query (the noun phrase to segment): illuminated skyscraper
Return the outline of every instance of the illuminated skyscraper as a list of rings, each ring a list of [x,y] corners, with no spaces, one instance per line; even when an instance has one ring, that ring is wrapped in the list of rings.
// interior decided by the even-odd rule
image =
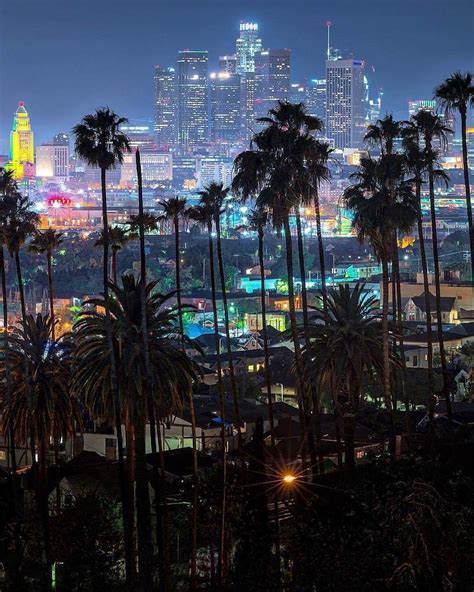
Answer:
[[[333,141],[335,148],[342,149],[347,147],[352,148],[358,148],[362,147],[365,130],[365,123],[367,108],[365,100],[364,75],[364,61],[352,59],[330,59],[326,61],[326,133],[328,138]]]
[[[216,73],[211,73],[210,78],[210,82],[211,132],[211,137],[213,142],[234,143],[240,138],[241,130],[241,99],[240,76],[229,71],[222,70]]]
[[[437,105],[436,100],[409,100],[408,103],[408,112],[409,118],[416,114],[421,110],[425,110],[434,113]]]
[[[154,100],[155,113],[154,128],[157,146],[161,148],[166,148],[173,145],[176,141],[176,90],[175,85],[176,81],[174,68],[163,68],[159,65],[155,66],[154,83],[154,87],[155,91]]]
[[[236,72],[241,76],[241,117],[242,137],[246,139],[250,138],[254,130],[255,111],[255,55],[262,50],[262,41],[259,36],[258,23],[240,22],[240,33],[239,37],[236,41]]]
[[[319,117],[326,125],[326,79],[310,79],[307,84],[305,90],[305,104],[309,114]]]
[[[262,50],[262,42],[259,36],[257,23],[241,22],[240,25],[240,35],[236,42],[237,73],[242,74],[255,71],[255,55]]]
[[[268,49],[257,53],[255,57],[255,117],[261,117],[266,116],[269,109],[273,108],[278,100],[288,100],[290,91],[290,50],[286,49]]]
[[[208,141],[208,51],[179,51],[177,63],[177,135],[178,149],[181,154],[188,154],[206,148]]]
[[[29,116],[26,110],[24,103],[20,102],[14,117],[12,129],[10,135],[10,148],[8,168],[13,171],[14,177],[19,180],[31,174],[34,166],[34,135],[31,126]]]

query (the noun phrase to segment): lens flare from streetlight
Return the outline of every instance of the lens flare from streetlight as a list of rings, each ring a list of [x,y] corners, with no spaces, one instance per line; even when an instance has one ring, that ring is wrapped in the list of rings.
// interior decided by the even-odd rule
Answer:
[[[294,483],[294,482],[297,478],[294,474],[288,473],[284,475],[283,474],[282,480],[283,480],[285,484],[290,485]]]

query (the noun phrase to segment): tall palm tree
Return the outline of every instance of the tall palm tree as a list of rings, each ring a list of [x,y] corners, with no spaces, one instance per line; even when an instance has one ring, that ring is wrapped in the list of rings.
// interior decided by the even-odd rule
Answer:
[[[6,243],[8,251],[15,261],[20,300],[22,319],[24,320],[27,314],[23,278],[20,257],[20,252],[21,248],[29,237],[34,233],[39,222],[39,215],[33,211],[33,204],[28,197],[24,196],[19,193],[12,193],[4,197],[2,207],[5,225],[4,228]]]
[[[393,256],[393,244],[397,231],[408,232],[416,221],[418,210],[410,184],[404,180],[404,161],[402,155],[383,155],[378,161],[371,158],[362,158],[359,170],[351,176],[356,183],[345,190],[344,197],[346,205],[353,213],[353,226],[360,240],[368,239],[382,265],[383,284],[382,297],[383,357],[384,362],[383,383],[385,403],[388,410],[396,410],[396,398],[391,388],[390,363],[390,342],[388,312],[389,264]],[[392,448],[394,434],[392,429]]]
[[[146,287],[146,307],[151,383],[148,382],[142,346],[142,330],[141,289],[140,282],[131,275],[124,275],[122,279],[123,289],[110,282],[111,293],[108,303],[112,328],[112,339],[116,357],[121,407],[125,415],[133,420],[135,436],[136,500],[140,573],[143,585],[149,585],[151,581],[151,563],[152,559],[149,499],[145,452],[145,426],[148,419],[148,396],[152,396],[155,413],[162,419],[178,412],[187,398],[198,375],[194,365],[180,347],[181,336],[178,325],[178,308],[167,308],[170,295],[155,294],[156,282],[149,283]],[[82,391],[87,406],[93,417],[113,417],[113,396],[110,379],[111,366],[107,340],[107,319],[99,312],[84,310],[75,326],[76,348],[76,367],[72,383],[74,391]],[[102,307],[103,300],[95,299],[87,303]]]
[[[430,201],[430,208],[432,240],[435,288],[437,327],[437,333],[443,378],[444,392],[446,403],[447,414],[450,421],[452,420],[452,409],[450,395],[450,386],[444,342],[441,303],[440,270],[439,261],[439,251],[437,231],[436,207],[434,191],[435,179],[435,166],[437,159],[437,155],[432,143],[436,140],[440,142],[442,146],[446,144],[448,136],[453,131],[445,125],[440,116],[425,110],[421,110],[412,117],[405,133],[407,137],[412,137],[414,141],[424,141],[425,155],[427,160],[428,182]]]
[[[376,299],[365,291],[364,285],[358,284],[352,290],[347,283],[328,290],[327,301],[327,313],[317,311],[310,324],[310,342],[302,349],[307,368],[315,368],[319,389],[328,391],[333,395],[335,408],[342,410],[344,421],[345,463],[348,468],[353,468],[355,463],[354,446],[354,418],[360,408],[363,398],[363,384],[366,377],[370,380],[383,374],[384,363],[382,342],[383,332],[378,315],[374,312],[377,304]],[[396,363],[391,351],[390,364]]]
[[[108,264],[109,260],[108,219],[107,196],[107,172],[123,162],[124,153],[130,151],[130,142],[126,135],[120,131],[120,126],[126,123],[128,119],[120,117],[108,108],[96,110],[94,114],[85,115],[81,122],[73,128],[76,154],[91,166],[100,168],[101,177],[103,239],[103,292],[108,330],[107,331],[111,369],[110,378],[114,394],[115,416],[115,424],[117,428],[117,442],[124,526],[131,513],[125,472],[123,450],[123,440],[120,421],[122,417],[112,336],[110,317],[108,306],[109,281]],[[131,585],[135,578],[135,566],[133,542],[125,536],[125,556],[127,580]],[[125,529],[125,535],[130,534],[130,529]]]
[[[251,229],[257,232],[258,242],[258,254],[260,274],[260,284],[262,331],[265,362],[265,380],[269,415],[271,446],[275,447],[274,421],[272,391],[272,385],[270,365],[270,358],[268,342],[267,319],[266,311],[267,307],[266,302],[265,274],[264,251],[264,239],[265,229],[269,222],[269,215],[267,211],[263,209],[256,209],[249,215],[249,224]]]
[[[417,219],[418,240],[420,247],[420,256],[422,268],[426,316],[427,342],[428,382],[427,380],[430,423],[430,428],[434,430],[434,386],[433,363],[433,346],[432,323],[431,301],[425,241],[423,229],[423,214],[421,202],[421,196],[422,186],[428,172],[428,164],[425,151],[419,145],[418,138],[414,138],[411,134],[404,135],[403,141],[407,166],[407,172],[411,175],[415,188],[415,192],[418,212]]]
[[[37,505],[42,527],[41,553],[45,580],[49,578],[48,491],[47,462],[46,457],[51,441],[67,437],[76,433],[76,427],[81,425],[81,416],[78,402],[69,392],[70,365],[68,360],[70,351],[68,343],[63,341],[51,341],[51,317],[39,315],[35,317],[28,314],[19,327],[15,328],[10,338],[10,347],[5,354],[9,356],[10,375],[12,383],[11,393],[6,397],[2,422],[5,431],[13,430],[19,442],[27,443],[32,437],[38,444],[38,462]],[[0,390],[5,389],[5,380],[0,380]],[[27,367],[29,380],[25,380],[25,366]]]
[[[222,371],[220,337],[218,326],[217,297],[216,286],[214,249],[212,235],[212,230],[214,214],[214,210],[209,204],[204,203],[190,208],[189,217],[201,226],[207,229],[211,289],[216,357],[220,419],[221,423],[220,436],[222,474],[222,489],[221,510],[219,534],[218,561],[218,575],[219,583],[222,587],[226,579],[226,519],[227,511],[226,507],[227,503],[227,466],[225,416],[225,396]]]
[[[226,346],[233,403],[234,422],[237,428],[238,444],[239,451],[242,450],[243,442],[242,438],[240,410],[231,343],[230,334],[230,330],[229,315],[227,303],[227,292],[222,250],[222,242],[220,220],[223,210],[224,202],[230,190],[229,188],[224,188],[223,183],[219,183],[211,182],[203,191],[199,192],[200,200],[200,204],[210,208],[212,212],[212,218],[216,232],[216,245],[218,266],[223,304],[224,320],[226,339]]]
[[[469,231],[471,258],[471,280],[474,284],[474,224],[472,208],[470,185],[468,159],[467,134],[467,112],[469,107],[474,105],[474,85],[473,76],[471,72],[462,73],[459,70],[449,77],[435,89],[435,98],[438,99],[448,116],[458,112],[461,120],[461,131],[463,155],[464,180]]]
[[[182,309],[182,297],[180,277],[181,262],[180,247],[180,221],[188,216],[187,202],[186,198],[181,198],[177,196],[168,200],[158,202],[164,211],[161,219],[172,222],[175,240],[175,280],[176,292],[179,314],[179,323],[181,335],[185,336]],[[193,500],[192,523],[191,568],[191,584],[192,590],[196,590],[197,549],[198,474],[197,431],[193,395],[191,391],[188,401],[191,421],[193,459]],[[184,339],[182,345],[184,351]]]
[[[109,226],[107,231],[108,237],[108,242],[111,252],[111,277],[113,282],[117,284],[117,260],[119,251],[132,239],[126,228],[118,226]],[[104,246],[104,230],[102,230],[100,236],[93,245],[95,246]]]
[[[51,337],[54,342],[55,338],[55,323],[54,300],[52,264],[53,252],[63,243],[62,238],[63,234],[52,229],[48,229],[42,232],[37,232],[28,246],[28,250],[37,254],[46,254],[47,262],[48,287],[49,303],[51,323]]]

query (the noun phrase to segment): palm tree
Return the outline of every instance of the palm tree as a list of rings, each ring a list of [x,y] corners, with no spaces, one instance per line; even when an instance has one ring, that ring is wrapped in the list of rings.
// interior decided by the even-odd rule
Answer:
[[[272,384],[270,366],[270,360],[267,331],[265,275],[264,252],[263,245],[265,229],[269,222],[269,215],[267,211],[263,209],[257,209],[249,215],[249,224],[251,229],[257,232],[258,242],[258,254],[260,274],[261,309],[263,342],[265,361],[265,382],[266,386],[270,428],[270,434],[272,449],[275,445],[274,422],[272,392]]]
[[[47,566],[49,561],[48,542],[48,485],[46,456],[51,442],[75,434],[77,426],[81,427],[81,415],[77,401],[69,392],[70,365],[68,361],[70,350],[68,343],[64,341],[51,341],[52,318],[38,314],[37,316],[27,315],[24,321],[14,330],[10,340],[10,348],[4,353],[9,356],[10,375],[12,383],[11,393],[7,394],[2,421],[4,431],[13,431],[19,442],[38,441],[38,461],[39,469],[37,487],[37,504],[42,526],[42,539],[41,544],[42,562],[45,569],[44,577],[48,579],[50,571]],[[5,380],[1,380],[1,389],[5,389]],[[29,379],[25,381],[25,365]]]
[[[469,231],[471,258],[471,281],[474,282],[474,226],[471,197],[468,160],[467,133],[467,112],[469,107],[474,105],[474,83],[472,74],[468,72],[464,74],[458,71],[449,77],[440,85],[435,90],[435,98],[438,99],[445,112],[448,116],[458,112],[461,119],[461,131],[463,155],[464,180]]]
[[[53,252],[62,244],[62,238],[63,234],[52,229],[49,229],[42,232],[37,232],[28,246],[28,250],[37,254],[46,254],[47,262],[48,287],[50,310],[49,314],[51,319],[51,337],[54,342],[55,338],[55,324],[54,301],[52,263]]]
[[[437,331],[443,379],[444,391],[448,419],[452,421],[452,410],[450,396],[450,386],[444,342],[441,306],[441,298],[440,275],[435,198],[434,192],[435,176],[435,166],[437,155],[433,147],[433,141],[438,140],[442,145],[446,145],[448,134],[453,133],[451,129],[445,126],[440,116],[425,110],[421,110],[412,117],[405,133],[407,137],[412,137],[414,141],[424,140],[425,156],[427,161],[428,181],[430,200],[430,208],[435,288],[437,324]]]
[[[114,395],[115,424],[117,428],[117,442],[124,526],[126,524],[131,512],[126,479],[123,452],[123,441],[120,421],[122,416],[120,405],[120,401],[109,311],[108,306],[109,275],[108,271],[109,251],[108,229],[107,190],[107,171],[122,163],[125,152],[130,152],[130,142],[126,135],[120,131],[120,126],[126,123],[128,119],[120,117],[108,108],[96,110],[94,114],[85,115],[81,122],[72,129],[75,136],[75,150],[78,156],[83,159],[91,166],[100,168],[101,176],[102,209],[103,227],[103,292],[108,330],[108,349],[111,360],[111,369],[110,378]],[[130,533],[130,529],[125,528],[125,556],[127,580],[131,585],[135,578],[135,565],[133,545],[133,541],[126,537]]]
[[[421,192],[423,183],[428,171],[428,164],[425,151],[419,145],[417,138],[413,138],[412,134],[407,134],[403,139],[408,172],[412,177],[415,188],[416,201],[418,209],[417,222],[418,237],[420,248],[420,255],[422,267],[426,316],[427,338],[428,384],[428,393],[430,424],[430,428],[434,430],[434,386],[433,363],[433,346],[432,325],[431,302],[425,241],[423,229],[423,215],[421,203]]]
[[[383,332],[378,315],[374,313],[377,303],[375,298],[365,291],[364,285],[358,284],[352,290],[347,283],[328,290],[327,301],[327,314],[318,310],[310,324],[310,342],[303,347],[303,355],[307,369],[312,368],[316,371],[319,389],[328,391],[333,395],[335,409],[342,410],[344,422],[345,464],[349,469],[355,466],[354,444],[354,420],[363,400],[363,383],[366,378],[372,379],[383,374],[384,370],[383,347]],[[390,363],[395,364],[394,353],[390,353]]]
[[[207,207],[212,211],[212,218],[216,231],[216,240],[218,268],[220,279],[223,307],[226,338],[226,345],[233,404],[234,422],[237,428],[238,444],[239,451],[242,451],[243,442],[242,437],[240,412],[237,389],[230,336],[229,316],[227,302],[227,292],[225,280],[225,273],[223,261],[220,220],[223,210],[224,202],[230,190],[229,188],[224,188],[223,183],[219,183],[211,182],[203,191],[199,192],[200,200],[200,205]]]
[[[108,242],[111,252],[111,263],[112,271],[111,275],[113,283],[117,283],[117,261],[118,253],[122,248],[126,244],[131,240],[130,234],[128,233],[127,229],[119,226],[109,226],[107,231],[108,235]],[[104,232],[102,229],[100,236],[93,245],[95,246],[104,246]]]
[[[112,328],[112,337],[117,363],[118,380],[121,404],[124,414],[133,421],[135,436],[136,501],[140,572],[143,583],[150,583],[152,558],[148,483],[145,454],[145,427],[148,417],[148,395],[152,398],[154,410],[161,419],[177,413],[187,398],[198,375],[194,365],[182,350],[179,343],[182,337],[177,326],[179,312],[177,308],[167,308],[171,296],[154,293],[156,281],[146,285],[146,307],[151,383],[148,383],[142,346],[141,280],[137,280],[131,275],[124,275],[122,279],[123,289],[110,282],[111,295],[108,303]],[[95,418],[113,418],[113,396],[110,379],[111,366],[107,340],[107,319],[99,312],[84,310],[75,326],[77,348],[75,353],[76,367],[72,383],[74,391],[83,393],[87,407]],[[89,300],[88,305],[103,306],[102,299]]]
[[[382,119],[378,119],[375,124],[372,124],[367,127],[367,131],[364,137],[365,142],[370,146],[377,146],[380,150],[381,155],[389,155],[393,154],[394,142],[401,135],[403,128],[403,123],[394,119],[392,114],[388,114]]]
[[[226,578],[226,550],[225,546],[226,536],[226,520],[227,474],[226,435],[225,426],[225,395],[224,390],[221,357],[220,337],[218,327],[218,318],[214,250],[212,235],[212,229],[214,214],[214,210],[209,204],[203,203],[194,207],[190,208],[189,217],[201,226],[207,228],[212,305],[215,343],[218,387],[221,427],[220,433],[221,441],[222,489],[221,511],[220,522],[218,556],[218,573],[219,583],[222,587]]]
[[[186,198],[181,198],[177,196],[168,200],[158,202],[165,212],[160,218],[164,221],[171,221],[173,225],[175,240],[175,281],[177,301],[179,313],[179,319],[180,333],[184,336],[184,327],[182,309],[182,298],[180,276],[181,261],[180,250],[180,236],[179,232],[180,220],[186,218],[188,214]],[[191,392],[188,401],[191,420],[192,441],[193,455],[193,501],[192,524],[191,575],[191,585],[193,591],[196,587],[197,551],[197,522],[198,500],[198,475],[197,432],[193,395]],[[184,351],[184,339],[182,345]]]
[[[34,233],[39,222],[39,217],[37,213],[32,210],[33,205],[29,198],[18,193],[11,193],[4,197],[2,205],[2,214],[4,222],[4,227],[5,239],[8,251],[15,261],[20,300],[22,319],[24,320],[27,314],[22,271],[20,259],[20,252],[21,248],[30,235]]]
[[[393,256],[393,244],[397,231],[408,232],[417,219],[418,209],[410,184],[404,180],[404,163],[402,155],[384,155],[377,160],[363,158],[358,171],[351,176],[356,183],[345,191],[344,198],[346,205],[353,213],[353,226],[360,241],[368,239],[377,257],[382,262],[383,287],[382,302],[383,352],[384,367],[383,383],[385,403],[388,410],[396,410],[396,397],[391,393],[389,323],[388,315],[389,263]],[[392,429],[392,448],[394,434]]]

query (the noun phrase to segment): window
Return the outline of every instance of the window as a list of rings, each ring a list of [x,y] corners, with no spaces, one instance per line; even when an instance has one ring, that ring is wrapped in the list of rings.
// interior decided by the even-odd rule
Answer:
[[[115,443],[115,439],[113,438],[106,438],[105,441],[105,445],[106,449],[109,448],[114,448],[114,450],[116,445]]]
[[[6,451],[2,450],[0,450],[0,460],[6,460]]]
[[[413,356],[413,365],[414,367],[418,365],[418,356]]]

